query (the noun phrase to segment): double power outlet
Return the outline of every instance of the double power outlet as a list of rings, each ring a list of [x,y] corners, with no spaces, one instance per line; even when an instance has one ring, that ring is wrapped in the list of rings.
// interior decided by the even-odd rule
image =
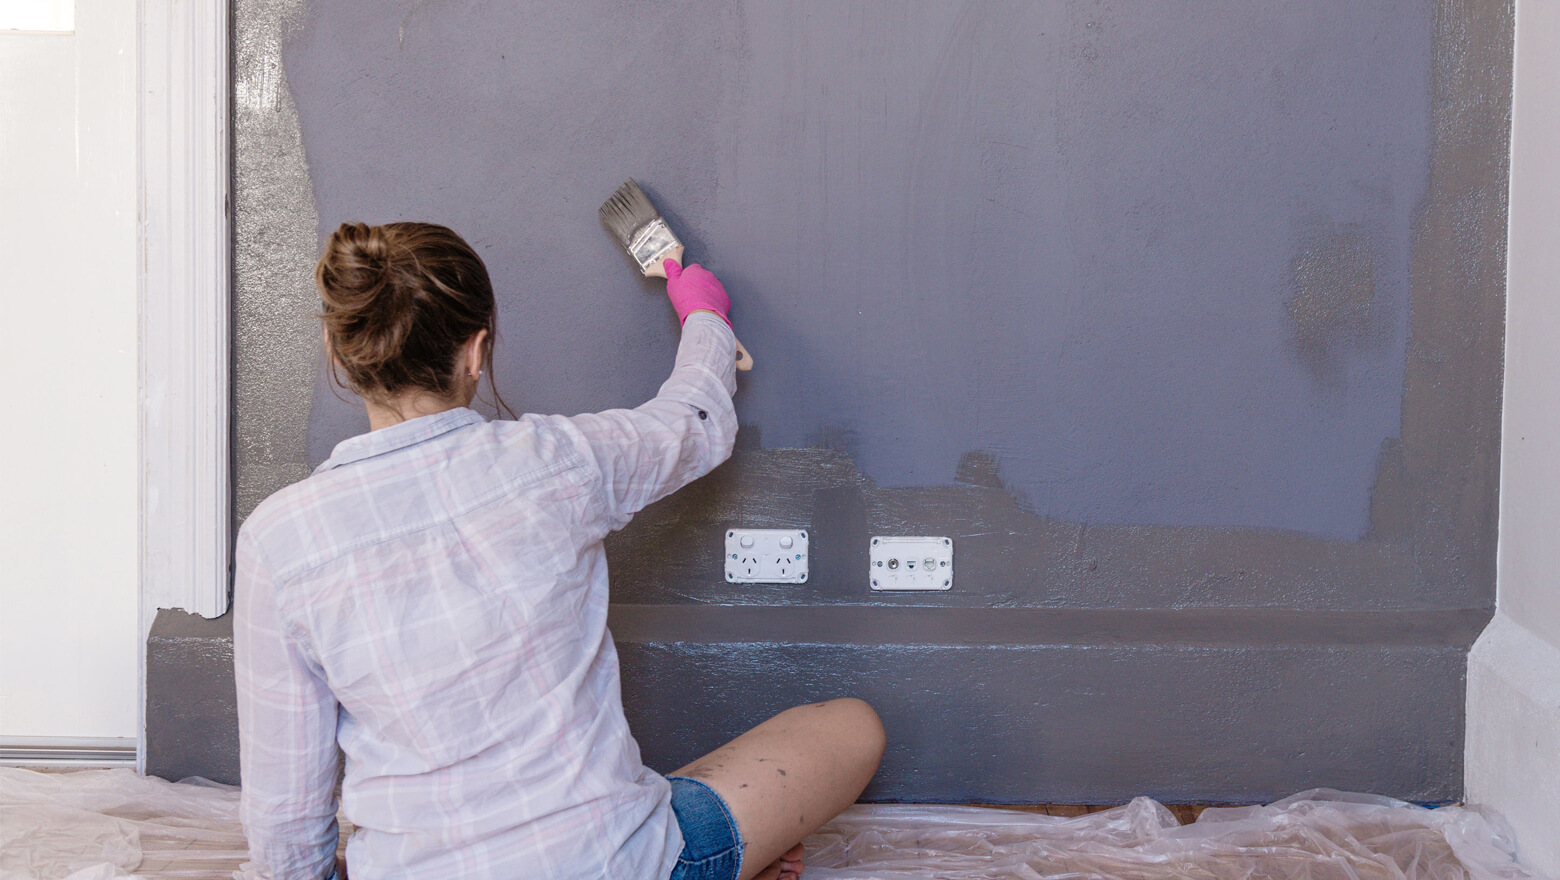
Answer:
[[[951,589],[953,577],[953,543],[948,537],[876,536],[870,539],[868,581],[873,591],[942,591]],[[766,529],[732,529],[725,532],[725,580],[731,583],[801,584],[809,579],[809,539],[806,530]]]
[[[725,542],[725,578],[730,583],[781,583],[798,584],[806,582],[808,575],[808,533],[804,530],[748,529],[749,530],[727,530]]]

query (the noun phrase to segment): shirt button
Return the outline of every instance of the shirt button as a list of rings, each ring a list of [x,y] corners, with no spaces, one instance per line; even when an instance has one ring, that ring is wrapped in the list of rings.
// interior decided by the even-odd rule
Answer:
[[[707,420],[708,416],[707,412],[703,410],[698,410],[698,417],[702,420]]]

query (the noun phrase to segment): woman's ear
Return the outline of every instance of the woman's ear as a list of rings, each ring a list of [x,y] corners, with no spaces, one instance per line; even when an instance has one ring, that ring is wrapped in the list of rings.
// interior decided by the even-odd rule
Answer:
[[[329,334],[323,324],[321,326],[321,333],[323,348],[329,363],[334,367],[339,369],[342,365],[335,357]]]
[[[467,375],[474,380],[479,378],[486,358],[489,330],[483,329],[474,334],[467,342],[464,353],[464,364]]]

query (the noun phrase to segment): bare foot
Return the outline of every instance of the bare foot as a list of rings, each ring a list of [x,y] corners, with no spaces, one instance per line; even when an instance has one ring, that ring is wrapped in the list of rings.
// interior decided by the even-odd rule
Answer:
[[[800,880],[804,869],[803,859],[804,853],[804,848],[802,844],[797,844],[752,879],[755,880]]]

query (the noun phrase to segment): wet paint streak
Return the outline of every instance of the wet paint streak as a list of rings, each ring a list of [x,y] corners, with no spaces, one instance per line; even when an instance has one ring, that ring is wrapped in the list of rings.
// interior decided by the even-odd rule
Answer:
[[[1313,233],[1300,252],[1290,261],[1292,293],[1286,305],[1294,330],[1297,353],[1319,382],[1338,387],[1347,383],[1347,358],[1353,351],[1383,341],[1387,333],[1381,322],[1376,294],[1377,268],[1368,232],[1356,224],[1326,227]]]

